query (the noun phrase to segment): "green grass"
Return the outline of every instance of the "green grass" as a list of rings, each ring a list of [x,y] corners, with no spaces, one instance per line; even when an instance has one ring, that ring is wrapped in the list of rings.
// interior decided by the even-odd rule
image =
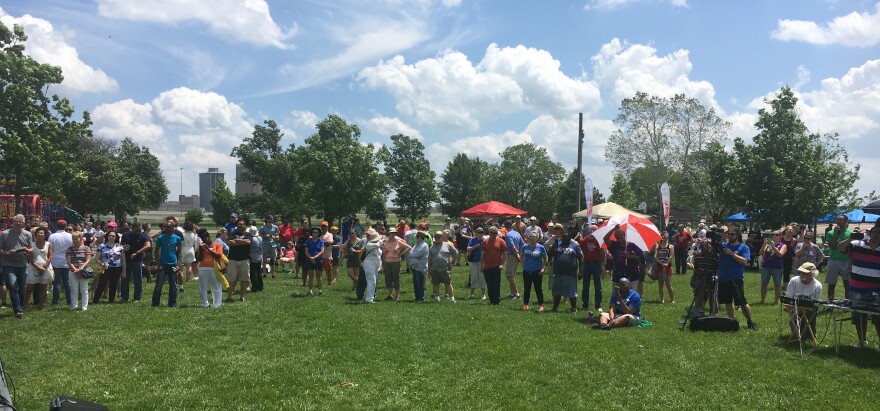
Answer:
[[[196,282],[188,284],[178,309],[149,307],[152,284],[145,285],[145,302],[122,305],[93,304],[86,313],[55,307],[43,311],[29,310],[23,320],[12,318],[11,310],[0,311],[0,354],[16,385],[16,404],[19,410],[45,409],[52,396],[71,395],[105,404],[112,410],[254,409],[534,409],[677,408],[791,409],[802,406],[819,409],[865,409],[864,399],[876,398],[880,353],[849,347],[855,340],[853,327],[845,324],[840,355],[835,355],[830,331],[825,335],[827,316],[819,317],[820,346],[800,355],[795,345],[783,346],[789,330],[779,306],[752,306],[760,329],[735,333],[695,333],[679,330],[678,322],[690,299],[686,276],[675,276],[678,304],[657,304],[656,283],[646,283],[644,317],[655,324],[650,328],[597,331],[585,326],[586,314],[521,312],[520,300],[489,308],[485,302],[465,300],[466,266],[453,271],[458,303],[379,302],[371,305],[355,303],[346,277],[321,297],[304,297],[305,291],[290,276],[266,282],[266,292],[250,295],[246,303],[226,303],[218,310],[200,308]],[[757,301],[757,274],[749,273],[746,287],[750,301]],[[404,281],[403,300],[412,299],[411,283]],[[876,344],[873,330],[868,339]]]

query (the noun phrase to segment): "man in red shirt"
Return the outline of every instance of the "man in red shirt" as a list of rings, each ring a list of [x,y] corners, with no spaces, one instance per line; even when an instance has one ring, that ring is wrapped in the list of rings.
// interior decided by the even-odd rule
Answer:
[[[396,228],[398,237],[402,240],[404,240],[404,236],[407,231],[409,231],[409,227],[407,225],[405,220],[404,219],[400,219],[398,224]]]
[[[603,267],[606,259],[606,252],[600,245],[597,239],[593,235],[589,234],[585,236],[580,235],[578,242],[583,252],[583,275],[582,298],[582,308],[586,310],[589,305],[590,279],[594,285],[594,307],[597,311],[601,308],[602,300],[602,283],[601,283]],[[595,225],[591,225],[589,228],[590,234],[599,228]]]
[[[687,253],[693,240],[693,236],[689,233],[683,224],[679,224],[677,232],[672,238],[674,242],[675,258],[675,274],[687,274]]]
[[[278,246],[279,250],[283,247],[289,250],[293,236],[293,229],[290,223],[288,218],[282,218],[282,223],[279,227],[279,242]]]
[[[500,305],[500,278],[504,263],[504,259],[507,253],[507,246],[505,241],[499,237],[497,228],[493,226],[489,228],[489,237],[483,241],[481,248],[481,255],[480,266],[486,279],[488,294],[490,301],[490,305]]]

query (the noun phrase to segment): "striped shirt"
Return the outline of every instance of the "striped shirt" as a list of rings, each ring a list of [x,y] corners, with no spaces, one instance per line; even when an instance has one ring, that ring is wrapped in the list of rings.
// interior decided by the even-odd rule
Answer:
[[[871,250],[869,243],[863,241],[853,241],[848,249],[848,255],[850,256],[852,265],[851,276],[849,283],[850,290],[865,293],[880,292],[880,247]]]
[[[66,254],[70,257],[70,261],[78,267],[86,261],[88,256],[91,252],[90,248],[85,246],[81,246],[80,248],[76,248],[72,247],[67,250]]]

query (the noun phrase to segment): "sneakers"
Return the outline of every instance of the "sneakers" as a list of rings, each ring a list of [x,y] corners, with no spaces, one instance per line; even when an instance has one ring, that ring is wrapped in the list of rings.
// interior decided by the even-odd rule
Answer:
[[[454,296],[453,296],[451,297],[450,298],[450,302],[452,303],[456,303],[456,300]]]
[[[486,294],[485,296],[484,294],[481,299],[482,300],[486,300],[487,298]]]
[[[313,291],[310,289],[307,294],[307,296],[313,296]]]
[[[854,348],[867,348],[868,346],[868,342],[866,341],[860,341],[853,345]]]
[[[182,285],[179,289],[179,292],[182,293],[184,292],[184,288]]]
[[[571,307],[570,312],[574,314],[575,313],[577,313],[577,308],[572,308]]]
[[[539,305],[538,312],[544,312],[545,310],[545,308],[542,304],[540,307]]]
[[[512,299],[521,299],[521,295],[520,294],[517,294],[513,295]]]
[[[527,305],[523,305],[523,306],[522,310],[525,311],[529,311],[530,309],[531,308]]]
[[[749,322],[747,328],[749,328],[751,330],[757,330],[757,325],[753,322]]]
[[[439,303],[440,301],[441,303],[441,298],[438,296],[434,296],[433,298],[435,302]]]
[[[320,290],[318,290],[318,295],[321,296],[323,295],[323,290],[318,289]]]
[[[474,295],[472,294],[471,294],[466,298],[469,300],[470,300],[474,299]]]

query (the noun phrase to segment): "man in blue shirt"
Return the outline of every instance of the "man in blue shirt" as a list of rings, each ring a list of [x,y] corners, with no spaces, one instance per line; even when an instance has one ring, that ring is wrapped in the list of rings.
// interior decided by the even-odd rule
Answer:
[[[720,256],[718,274],[718,304],[725,304],[729,318],[735,318],[733,303],[741,307],[750,329],[756,329],[756,325],[752,320],[751,311],[744,294],[744,271],[751,258],[749,247],[742,243],[742,235],[738,227],[731,227],[726,234],[728,242],[722,243],[722,251]]]
[[[224,226],[229,234],[236,230],[237,227],[238,215],[237,213],[231,213],[230,217],[230,221],[225,224]]]
[[[630,288],[630,280],[625,277],[618,279],[618,285],[611,297],[609,313],[602,313],[599,321],[598,328],[607,329],[634,326],[638,325],[640,321],[641,315],[640,309],[642,302],[640,295]]]
[[[505,264],[505,275],[509,283],[510,293],[508,298],[512,300],[521,298],[517,288],[515,279],[520,261],[522,249],[524,245],[524,241],[520,232],[512,228],[512,221],[506,220],[504,224],[507,231],[504,240],[507,246],[507,254]]]
[[[274,268],[276,255],[276,241],[278,240],[280,233],[278,226],[274,225],[274,216],[270,214],[265,216],[264,221],[264,225],[259,229],[258,234],[261,239],[262,251],[262,278],[266,278],[268,272],[272,271],[272,277],[275,278]]]
[[[175,228],[173,224],[166,224],[163,232],[156,240],[156,245],[159,256],[159,260],[161,267],[156,279],[152,302],[153,307],[159,307],[162,290],[166,276],[169,284],[169,294],[168,307],[173,308],[177,308],[177,274],[180,270],[179,266],[182,256],[182,239],[178,236],[174,234]]]

